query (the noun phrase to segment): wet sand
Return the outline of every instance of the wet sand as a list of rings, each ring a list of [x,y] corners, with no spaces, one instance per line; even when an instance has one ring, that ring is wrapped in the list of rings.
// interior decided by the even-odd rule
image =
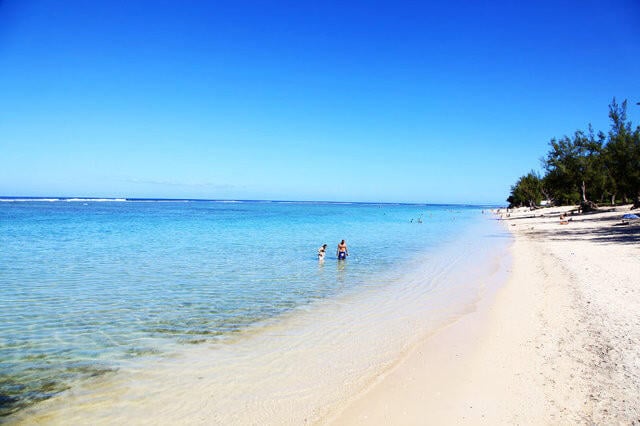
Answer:
[[[392,281],[378,275],[379,285],[348,292],[335,298],[323,299],[231,336],[223,343],[210,342],[197,345],[177,346],[174,351],[152,357],[135,359],[117,371],[76,386],[50,399],[24,410],[11,419],[20,424],[253,424],[320,424],[328,422],[395,368],[418,343],[474,311],[486,292],[503,284],[504,259],[510,238],[498,223],[480,220],[464,234],[397,266],[399,275]]]
[[[614,211],[559,217],[572,208],[524,210],[503,214],[503,222],[516,238],[511,249],[512,260],[506,285],[484,299],[475,311],[418,344],[391,370],[380,376],[376,383],[327,421],[334,424],[632,424],[640,422],[640,224],[622,224],[620,217],[629,210],[629,206]]]

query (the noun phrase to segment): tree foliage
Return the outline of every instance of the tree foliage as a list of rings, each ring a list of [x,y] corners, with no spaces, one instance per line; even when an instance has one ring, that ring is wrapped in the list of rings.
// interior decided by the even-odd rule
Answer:
[[[520,177],[516,183],[511,189],[511,195],[507,200],[511,206],[515,206],[520,207],[525,206],[534,208],[538,206],[543,198],[542,184],[542,180],[539,175],[534,172],[536,171],[530,171],[527,175]]]
[[[604,155],[604,160],[611,177],[612,192],[622,198],[623,202],[628,202],[631,198],[637,201],[640,194],[640,126],[633,130],[631,123],[627,121],[626,112],[626,100],[619,106],[614,99],[609,108],[609,116],[612,122]]]
[[[549,151],[542,161],[545,173],[542,178],[533,171],[521,177],[511,189],[511,194],[507,200],[512,207],[519,206],[536,207],[542,199],[546,199],[557,205],[580,204],[585,208],[596,208],[598,203],[634,200],[640,206],[640,127],[633,128],[626,115],[627,101],[619,105],[614,98],[609,107],[609,114],[612,124],[608,134],[601,132],[595,133],[590,124],[586,132],[577,129],[572,136],[551,139]]]

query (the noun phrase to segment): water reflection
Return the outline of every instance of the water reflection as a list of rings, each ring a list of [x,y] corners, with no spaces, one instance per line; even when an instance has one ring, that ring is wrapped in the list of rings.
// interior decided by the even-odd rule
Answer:
[[[337,273],[336,278],[338,283],[343,284],[344,284],[346,276],[347,264],[346,260],[338,260],[336,264],[337,264]]]

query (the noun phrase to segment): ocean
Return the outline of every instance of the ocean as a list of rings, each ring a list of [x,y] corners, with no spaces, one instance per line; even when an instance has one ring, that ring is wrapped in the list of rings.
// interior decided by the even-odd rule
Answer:
[[[91,389],[92,383],[129,384],[144,366],[163,364],[159,371],[181,367],[175,361],[199,352],[201,367],[205,370],[215,354],[221,401],[231,400],[231,395],[258,394],[253,384],[259,375],[286,375],[291,363],[279,370],[275,361],[268,370],[252,373],[245,364],[259,364],[268,357],[264,348],[278,340],[276,353],[304,352],[304,344],[316,351],[338,345],[345,354],[336,349],[326,349],[341,360],[331,371],[334,381],[317,378],[299,386],[310,394],[352,392],[366,384],[359,379],[380,371],[412,341],[473,308],[489,278],[498,268],[495,254],[503,252],[510,239],[481,206],[315,202],[85,199],[3,199],[0,203],[0,416],[10,416],[54,398],[64,400],[77,389]],[[349,364],[342,373],[340,365],[355,351],[343,337],[352,334],[364,339],[368,334],[382,346],[358,345],[357,352],[363,366]],[[346,261],[336,260],[336,245],[344,238],[350,251]],[[231,411],[219,421],[239,421],[238,413],[248,406],[245,400],[244,408]],[[323,243],[328,244],[326,260],[318,262],[316,252]],[[372,332],[381,321],[389,324],[385,331]],[[317,405],[331,404],[331,399],[315,398]],[[267,409],[254,419],[269,419]],[[265,402],[255,402],[258,412]]]

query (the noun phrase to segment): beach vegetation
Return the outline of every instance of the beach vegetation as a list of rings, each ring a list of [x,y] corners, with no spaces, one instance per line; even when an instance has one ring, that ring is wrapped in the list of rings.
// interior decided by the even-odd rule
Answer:
[[[579,204],[584,211],[596,210],[600,204],[614,204],[619,201],[625,203],[632,201],[640,208],[640,125],[634,129],[632,123],[626,119],[627,100],[618,105],[614,97],[609,107],[609,116],[611,120],[611,127],[608,133],[594,131],[593,127],[589,124],[587,131],[577,130],[572,135],[559,138],[552,138],[549,143],[549,150],[542,160],[544,175],[540,176],[533,171],[519,178],[515,185],[511,186],[511,193],[507,200],[511,207],[527,206],[535,209],[543,198],[553,205],[570,205]]]
[[[539,206],[544,197],[541,177],[534,170],[525,175],[520,177],[516,183],[511,189],[511,194],[507,200],[511,205],[520,207],[524,206],[534,208]]]
[[[608,141],[604,155],[604,160],[611,176],[612,192],[614,198],[617,194],[623,203],[627,203],[634,199],[636,206],[640,203],[640,126],[633,129],[631,122],[627,120],[627,103],[626,99],[620,106],[614,99],[609,108],[609,116],[611,120],[611,128],[608,135]]]
[[[544,181],[553,199],[561,204],[580,204],[589,209],[593,209],[595,204],[592,200],[596,195],[595,190],[603,191],[601,187],[602,162],[600,157],[605,140],[605,133],[599,132],[596,138],[593,129],[590,125],[588,134],[580,130],[576,131],[572,137],[565,136],[559,140],[554,138],[550,142],[551,148],[543,161],[547,173]]]

